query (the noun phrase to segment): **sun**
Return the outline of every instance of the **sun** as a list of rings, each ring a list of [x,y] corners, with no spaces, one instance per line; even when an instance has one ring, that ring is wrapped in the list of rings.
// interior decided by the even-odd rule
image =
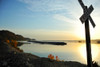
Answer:
[[[92,53],[92,60],[95,60],[99,53],[99,49],[97,45],[96,44],[92,44],[91,48],[92,47],[91,49]],[[82,57],[85,59],[87,58],[86,53],[86,45],[84,44],[79,47],[79,51]]]
[[[79,39],[83,39],[84,41],[85,37],[85,28],[84,24],[80,24],[82,25],[77,25],[74,31],[75,34]],[[90,28],[90,35],[92,38],[95,34],[95,30],[90,24],[89,30]]]

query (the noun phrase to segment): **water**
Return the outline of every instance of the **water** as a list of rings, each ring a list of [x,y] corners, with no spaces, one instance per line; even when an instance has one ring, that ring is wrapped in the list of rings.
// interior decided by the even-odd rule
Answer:
[[[66,41],[62,41],[67,43],[67,45],[61,46],[46,44],[39,44],[37,43],[25,44],[19,47],[25,51],[23,52],[31,53],[38,56],[43,57],[48,57],[49,54],[51,54],[55,56],[59,56],[57,57],[61,60],[68,61],[76,61],[86,64],[86,48],[85,50],[86,46],[85,43],[72,42]],[[100,44],[92,44],[92,55],[93,61],[99,62],[98,63],[100,66]]]

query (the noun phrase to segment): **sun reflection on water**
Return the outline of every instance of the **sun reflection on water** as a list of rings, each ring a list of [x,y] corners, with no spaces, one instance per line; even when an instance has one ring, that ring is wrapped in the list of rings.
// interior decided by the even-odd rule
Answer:
[[[91,46],[92,56],[92,60],[95,60],[97,57],[99,53],[99,48],[96,44],[92,44]],[[86,55],[86,46],[87,45],[83,44],[79,47],[79,51],[82,57],[86,60],[87,56]]]

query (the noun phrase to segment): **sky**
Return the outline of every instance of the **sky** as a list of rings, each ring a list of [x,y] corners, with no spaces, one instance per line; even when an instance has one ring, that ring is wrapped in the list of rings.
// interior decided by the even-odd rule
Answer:
[[[83,13],[83,10],[80,5],[78,1],[79,0],[0,0],[0,30],[8,30],[14,32],[14,33],[23,35],[25,37],[34,38],[38,40],[70,40],[81,39],[85,39],[84,24],[83,25],[79,19]],[[84,4],[89,7],[92,4],[94,8],[93,12],[91,13],[91,17],[92,17],[96,25],[96,26],[94,29],[90,23],[90,29],[91,39],[100,39],[100,35],[99,37],[100,31],[99,32],[100,26],[100,24],[99,20],[100,16],[100,0],[83,0]]]

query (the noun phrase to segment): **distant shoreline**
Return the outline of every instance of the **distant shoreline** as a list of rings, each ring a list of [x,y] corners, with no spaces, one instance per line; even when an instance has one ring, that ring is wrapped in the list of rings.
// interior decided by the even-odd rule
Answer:
[[[67,45],[67,43],[63,42],[55,42],[49,41],[51,42],[45,41],[40,41],[34,40],[30,40],[27,42],[32,42],[36,43],[45,44],[58,45]]]

